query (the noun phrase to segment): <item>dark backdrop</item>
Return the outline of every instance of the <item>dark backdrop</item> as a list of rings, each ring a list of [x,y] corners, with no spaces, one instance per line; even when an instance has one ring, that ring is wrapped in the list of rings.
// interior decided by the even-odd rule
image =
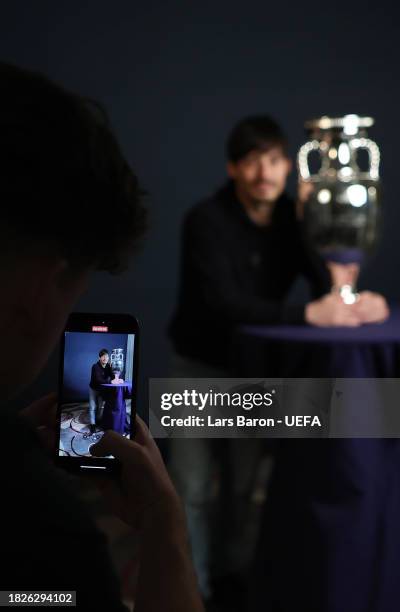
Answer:
[[[398,238],[399,220],[397,143],[399,128],[398,30],[394,4],[377,3],[299,2],[213,1],[181,2],[164,0],[140,2],[62,1],[14,2],[1,5],[0,26],[0,57],[42,71],[80,93],[99,99],[107,108],[127,156],[151,194],[152,225],[147,244],[129,273],[116,280],[99,273],[79,307],[83,309],[136,312],[142,324],[142,379],[166,373],[168,346],[165,336],[165,326],[174,304],[177,276],[178,236],[183,213],[192,203],[215,189],[224,177],[224,139],[233,122],[249,113],[268,112],[282,122],[290,135],[292,155],[304,140],[303,120],[323,114],[368,113],[376,118],[376,125],[369,133],[382,147],[385,227],[379,253],[365,271],[362,285],[384,292],[391,300],[400,298],[398,278],[400,244]],[[56,369],[53,358],[31,395],[53,386]]]

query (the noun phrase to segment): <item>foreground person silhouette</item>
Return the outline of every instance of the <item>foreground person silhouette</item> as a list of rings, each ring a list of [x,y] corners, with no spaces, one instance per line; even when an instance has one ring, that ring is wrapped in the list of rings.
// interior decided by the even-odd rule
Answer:
[[[145,213],[137,180],[124,159],[103,115],[98,108],[37,74],[0,63],[1,209],[0,238],[0,338],[12,366],[0,371],[1,409],[0,447],[4,459],[0,471],[2,542],[2,571],[0,581],[1,590],[76,590],[78,609],[116,611],[125,610],[105,540],[87,509],[77,497],[70,477],[54,467],[41,442],[54,420],[54,396],[46,398],[15,415],[8,401],[36,378],[57,342],[70,311],[87,286],[91,273],[97,269],[114,272],[121,269],[145,228]],[[136,440],[129,440],[113,432],[107,432],[92,452],[97,455],[112,454],[123,463],[119,488],[113,481],[102,487],[120,518],[140,531],[141,541],[140,566],[134,612],[196,612],[202,610],[187,546],[185,524],[181,505],[164,467],[160,454],[145,425],[138,419]],[[108,223],[111,207],[119,222],[114,225]]]

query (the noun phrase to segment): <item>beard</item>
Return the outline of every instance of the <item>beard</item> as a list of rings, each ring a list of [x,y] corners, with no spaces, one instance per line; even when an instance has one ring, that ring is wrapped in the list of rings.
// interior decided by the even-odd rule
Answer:
[[[254,209],[259,209],[264,207],[268,207],[276,201],[280,194],[276,183],[268,182],[256,182],[251,186],[252,188],[249,192],[249,201]],[[257,195],[257,188],[264,185],[270,187],[269,192],[264,195]]]

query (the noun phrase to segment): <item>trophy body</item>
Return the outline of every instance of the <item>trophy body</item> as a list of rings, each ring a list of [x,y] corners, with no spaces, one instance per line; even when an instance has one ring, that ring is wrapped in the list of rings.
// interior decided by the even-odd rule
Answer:
[[[311,139],[301,147],[298,154],[298,166],[300,178],[313,184],[314,188],[304,208],[304,225],[306,237],[310,245],[320,253],[326,260],[342,263],[361,263],[365,255],[373,250],[377,242],[379,221],[379,173],[380,153],[377,144],[367,137],[366,129],[374,124],[373,118],[354,115],[347,115],[341,118],[324,117],[306,122],[305,127]],[[314,172],[310,169],[311,161],[310,157],[316,154],[318,167]],[[367,153],[366,167],[362,168],[361,161],[362,151]]]
[[[377,243],[380,217],[379,176],[380,152],[377,144],[367,137],[367,129],[373,125],[374,121],[371,117],[361,117],[357,115],[347,115],[340,118],[323,117],[306,122],[305,127],[310,139],[300,149],[298,155],[298,167],[300,179],[312,183],[314,188],[304,207],[304,228],[307,241],[326,261],[345,264],[354,263],[360,265],[367,254],[372,252]],[[353,303],[357,298],[355,288],[349,285],[337,288],[346,303]],[[362,159],[362,151],[368,155],[363,168]],[[312,160],[314,156],[315,170],[311,170]]]
[[[116,348],[112,350],[111,357],[110,362],[111,360],[111,367],[114,371],[114,369],[119,369],[122,374],[124,367],[124,350],[121,348]]]

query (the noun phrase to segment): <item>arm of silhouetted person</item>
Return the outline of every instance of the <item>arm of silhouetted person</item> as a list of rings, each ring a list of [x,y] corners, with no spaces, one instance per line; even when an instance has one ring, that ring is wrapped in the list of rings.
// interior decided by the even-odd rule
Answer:
[[[99,456],[111,454],[121,461],[122,467],[120,486],[110,481],[104,481],[102,488],[115,513],[128,524],[140,531],[141,539],[140,567],[135,600],[135,612],[202,612],[203,608],[198,590],[190,556],[183,508],[168,475],[158,449],[144,423],[138,418],[134,440],[129,440],[112,431],[107,431],[100,442],[91,448],[91,453]]]

